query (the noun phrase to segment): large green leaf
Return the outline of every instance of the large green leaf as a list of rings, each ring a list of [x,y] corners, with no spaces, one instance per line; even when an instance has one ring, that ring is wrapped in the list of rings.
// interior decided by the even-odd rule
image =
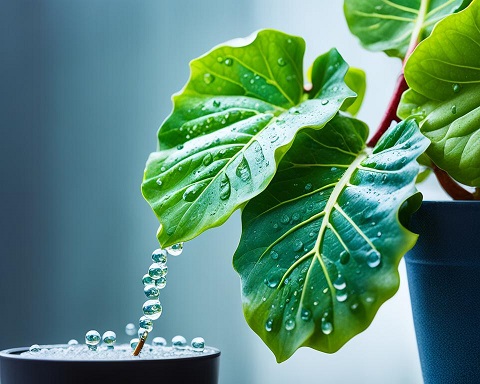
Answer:
[[[345,0],[344,9],[348,25],[352,33],[359,38],[363,46],[374,51],[383,51],[390,56],[404,58],[411,40],[424,39],[431,31],[436,23],[447,15],[459,9],[462,5],[463,0]]]
[[[441,21],[429,37],[419,45],[407,62],[405,69],[405,77],[411,89],[404,94],[398,113],[403,119],[413,114],[420,122],[421,131],[432,141],[427,153],[436,164],[461,183],[476,187],[480,186],[480,2],[476,0],[466,10],[450,16]]]
[[[409,210],[417,208],[421,199],[415,188],[415,180],[419,167],[415,160],[428,145],[428,140],[422,136],[413,120],[405,121],[390,129],[369,155],[365,147],[368,129],[360,121],[343,117],[337,117],[321,130],[304,130],[298,134],[292,147],[282,160],[276,175],[266,190],[247,204],[242,213],[243,232],[239,246],[234,257],[234,268],[241,275],[244,313],[248,323],[275,354],[279,362],[286,360],[302,345],[330,353],[335,352],[352,337],[365,329],[371,322],[380,305],[397,291],[399,282],[397,267],[401,257],[415,244],[416,236],[403,227],[399,220],[400,209],[406,200],[414,196]]]
[[[158,151],[151,154],[147,162],[142,189],[143,194],[154,210],[161,224],[158,233],[159,242],[164,246],[191,239],[209,228],[220,225],[238,208],[265,188],[273,177],[278,163],[291,144],[297,132],[304,127],[322,128],[337,112],[345,100],[356,95],[343,83],[348,67],[336,50],[332,50],[320,57],[321,65],[316,66],[314,86],[316,92],[304,93],[302,70],[303,66],[304,40],[272,30],[258,32],[253,41],[243,46],[220,46],[191,63],[191,76],[183,90],[173,98],[174,106],[173,112],[160,127],[158,135]]]

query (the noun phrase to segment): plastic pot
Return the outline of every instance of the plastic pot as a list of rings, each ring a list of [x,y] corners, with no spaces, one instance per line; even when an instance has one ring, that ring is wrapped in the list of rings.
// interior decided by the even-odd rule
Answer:
[[[420,235],[417,244],[406,256],[407,272],[416,334],[423,376],[426,384],[443,384],[480,383],[480,231],[479,227],[480,213],[480,202],[430,202],[426,201],[412,219],[411,229]]]
[[[2,384],[50,384],[63,383],[67,384],[126,383],[161,383],[184,384],[218,384],[220,350],[216,350],[215,354],[192,357],[148,360],[58,360],[20,357],[19,354],[28,350],[28,348],[17,348],[0,351],[0,371]]]

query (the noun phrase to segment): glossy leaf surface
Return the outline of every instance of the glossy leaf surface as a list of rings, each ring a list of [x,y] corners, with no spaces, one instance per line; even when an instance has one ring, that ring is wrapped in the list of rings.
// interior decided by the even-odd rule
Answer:
[[[344,9],[347,22],[352,33],[357,36],[366,48],[375,51],[384,51],[390,56],[404,58],[412,38],[422,40],[431,32],[436,22],[457,10],[462,6],[462,0],[345,0]]]
[[[314,92],[304,94],[302,69],[305,44],[303,39],[272,30],[259,31],[252,41],[240,46],[219,46],[204,56],[192,61],[190,78],[184,89],[173,98],[174,106],[173,112],[160,127],[158,135],[158,151],[151,154],[147,162],[142,189],[143,194],[154,210],[161,224],[157,236],[163,247],[193,238],[209,228],[220,225],[238,208],[265,188],[274,176],[278,163],[291,144],[298,131],[306,127],[321,128],[335,115],[345,101],[356,95],[343,83],[348,67],[336,50],[332,50],[318,58],[322,64],[315,66],[313,83]]]
[[[459,182],[472,186],[480,186],[480,2],[474,1],[466,10],[450,16],[439,23],[430,37],[419,45],[407,62],[405,70],[405,77],[411,89],[404,94],[399,110],[399,116],[405,118],[413,114],[420,123],[421,130],[432,142],[427,152],[433,161]]]
[[[417,124],[412,120],[404,122],[390,129],[370,154],[364,149],[368,132],[366,126],[357,120],[339,116],[330,122],[321,130],[304,130],[298,134],[292,147],[280,164],[277,174],[266,190],[247,204],[242,213],[243,234],[234,258],[234,267],[241,276],[244,314],[250,326],[264,341],[275,354],[279,362],[286,360],[302,345],[330,353],[335,352],[350,339],[367,328],[381,304],[396,292],[399,282],[397,267],[401,258],[415,243],[417,237],[402,226],[399,220],[399,211],[403,205],[405,214],[419,206],[420,200],[415,188],[415,180],[419,167],[415,160],[428,145],[428,140],[420,134]],[[403,203],[413,196],[408,207]]]

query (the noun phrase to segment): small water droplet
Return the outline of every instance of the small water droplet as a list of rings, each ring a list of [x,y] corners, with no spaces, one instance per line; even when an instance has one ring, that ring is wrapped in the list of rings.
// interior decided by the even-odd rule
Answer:
[[[311,183],[307,183],[305,186],[305,191],[310,191],[312,189],[312,185]]]
[[[68,345],[72,346],[74,345],[78,345],[79,343],[76,339],[72,339],[68,341]]]
[[[125,328],[125,332],[128,336],[132,336],[136,334],[137,331],[135,325],[132,323],[128,323]]]
[[[452,90],[453,88],[454,93],[458,93],[460,90],[460,85],[456,83],[452,85]]]
[[[177,146],[177,150],[181,150],[185,147],[181,144]],[[181,171],[181,167],[179,167],[179,171]],[[187,138],[188,140],[188,137]]]
[[[301,319],[305,321],[309,321],[310,320],[312,315],[311,311],[307,309],[303,309],[301,313]]]
[[[162,181],[159,177],[156,181],[156,183],[158,186],[162,186],[163,182]]]
[[[378,231],[377,233],[377,237],[381,237],[382,236],[382,232]]]
[[[102,336],[102,340],[105,345],[110,349],[113,349],[116,341],[116,336],[115,332],[111,331],[106,331]]]
[[[291,331],[295,328],[296,324],[294,320],[293,319],[290,319],[286,320],[285,324],[285,328],[287,331]]]
[[[451,110],[452,114],[456,114],[457,113],[457,109],[456,105],[453,105],[451,108]]]
[[[284,214],[284,216],[283,214],[280,220],[282,224],[286,224],[289,223],[290,219],[288,215]]]
[[[326,293],[330,290],[329,289],[327,286],[326,288],[324,288],[322,292],[324,293],[322,294],[328,294]]]
[[[161,346],[165,346],[167,345],[167,341],[162,337],[155,337],[152,341],[152,345],[156,347]]]
[[[347,291],[343,290],[341,291],[337,291],[336,293],[336,297],[337,301],[342,302],[346,301],[348,297],[348,295]]]
[[[344,250],[340,253],[340,255],[339,260],[340,258],[340,263],[344,265],[347,264],[350,259],[350,253],[348,251]]]
[[[101,337],[99,333],[95,330],[91,330],[86,333],[85,338],[85,342],[90,350],[96,350],[99,343],[100,343]]]
[[[195,201],[204,189],[205,185],[204,183],[198,183],[190,186],[186,189],[182,197],[184,201],[188,202],[192,202]]]
[[[29,352],[32,353],[36,353],[40,352],[41,349],[39,345],[38,344],[34,344],[29,348]]]
[[[166,276],[168,272],[168,268],[165,264],[153,263],[149,266],[148,272],[149,276],[153,279],[156,280],[161,277],[165,277]]]
[[[139,338],[132,338],[130,342],[130,346],[132,350],[135,350],[139,342]]]
[[[160,293],[160,289],[155,285],[146,285],[144,288],[144,293],[148,299],[156,299],[158,298]]]
[[[144,286],[148,285],[155,284],[154,278],[153,280],[148,274],[145,274],[142,279],[142,282]]]
[[[333,327],[332,323],[329,322],[326,318],[322,318],[321,324],[321,328],[322,332],[326,335],[328,335],[333,331]]]
[[[286,62],[284,58],[283,57],[279,57],[277,60],[277,64],[282,67],[286,65]]]
[[[294,243],[293,249],[295,250],[293,251],[298,251],[302,249],[303,245],[303,242],[301,240],[297,239],[296,239]]]
[[[161,277],[155,281],[155,285],[158,289],[162,289],[165,288],[167,280],[166,281],[166,277]]]
[[[377,251],[373,249],[367,253],[366,260],[369,267],[374,268],[378,266],[380,264],[381,260],[381,254]]]
[[[273,321],[272,319],[268,319],[265,324],[265,329],[267,332],[271,332],[273,327]]]
[[[195,337],[191,342],[191,346],[194,352],[201,352],[204,350],[205,346],[205,340],[201,337]]]
[[[327,99],[322,99],[321,101],[321,105],[325,105],[324,106],[328,104],[329,102],[329,100]]]
[[[171,246],[166,248],[166,251],[172,256],[179,256],[183,251],[183,242],[179,242],[181,243],[177,243]]]
[[[273,260],[277,260],[279,256],[277,252],[273,250],[270,253],[270,255]]]
[[[209,73],[205,73],[203,77],[204,82],[207,84],[211,84],[215,79],[215,77],[211,74]]]
[[[333,286],[338,290],[342,290],[346,288],[346,282],[343,276],[339,275],[338,275],[337,279],[333,282]]]
[[[369,303],[373,303],[375,300],[376,299],[372,296],[367,296],[365,299],[366,302]]]
[[[221,104],[222,103],[216,100],[213,101],[213,106],[217,108],[220,107]]]
[[[236,175],[244,182],[248,181],[251,177],[251,173],[250,168],[246,159],[243,155],[242,159],[236,169]]]
[[[318,306],[319,302],[318,301],[314,301],[313,305],[314,303],[314,306]]]
[[[356,311],[358,309],[359,305],[358,303],[353,303],[350,307],[352,311]]]
[[[218,56],[220,57],[217,57],[217,62],[222,63],[224,59],[222,56]]]
[[[292,221],[295,222],[299,221],[300,219],[300,214],[298,212],[294,212],[296,213],[293,213],[292,217]]]
[[[162,312],[162,307],[159,300],[147,300],[143,305],[143,312],[146,317],[152,320],[156,320],[157,319],[161,316]]]
[[[207,166],[211,164],[213,160],[213,155],[212,157],[211,153],[207,153],[204,157],[202,163],[203,161],[203,165]]]
[[[151,332],[153,329],[153,321],[145,316],[142,316],[139,320],[139,327],[144,329],[149,332]],[[143,332],[142,333],[143,335]]]
[[[187,345],[187,341],[186,340],[183,336],[179,335],[178,335],[172,338],[172,346],[177,349],[185,349]]]
[[[226,58],[224,61],[224,64],[227,66],[232,66],[233,62],[234,61],[230,58]]]
[[[159,248],[152,252],[152,256],[151,257],[153,262],[163,265],[166,264],[167,260],[167,252],[164,250],[160,248]]]
[[[221,180],[220,181],[220,199],[222,200],[226,200],[230,197],[231,191],[231,187],[229,177],[224,173]]]

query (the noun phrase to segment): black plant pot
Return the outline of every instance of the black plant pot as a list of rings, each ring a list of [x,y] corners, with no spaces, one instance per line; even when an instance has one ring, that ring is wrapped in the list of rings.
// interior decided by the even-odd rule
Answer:
[[[412,219],[411,229],[420,235],[416,247],[406,255],[406,263],[416,335],[424,380],[426,384],[443,384],[480,383],[480,231],[479,227],[480,213],[480,202],[460,202],[425,202]]]
[[[0,352],[0,362],[1,384],[75,384],[136,383],[208,384],[218,384],[219,361],[220,351],[216,350],[214,354],[195,357],[149,360],[58,360],[20,357],[19,354],[28,350],[28,348],[16,348]]]

